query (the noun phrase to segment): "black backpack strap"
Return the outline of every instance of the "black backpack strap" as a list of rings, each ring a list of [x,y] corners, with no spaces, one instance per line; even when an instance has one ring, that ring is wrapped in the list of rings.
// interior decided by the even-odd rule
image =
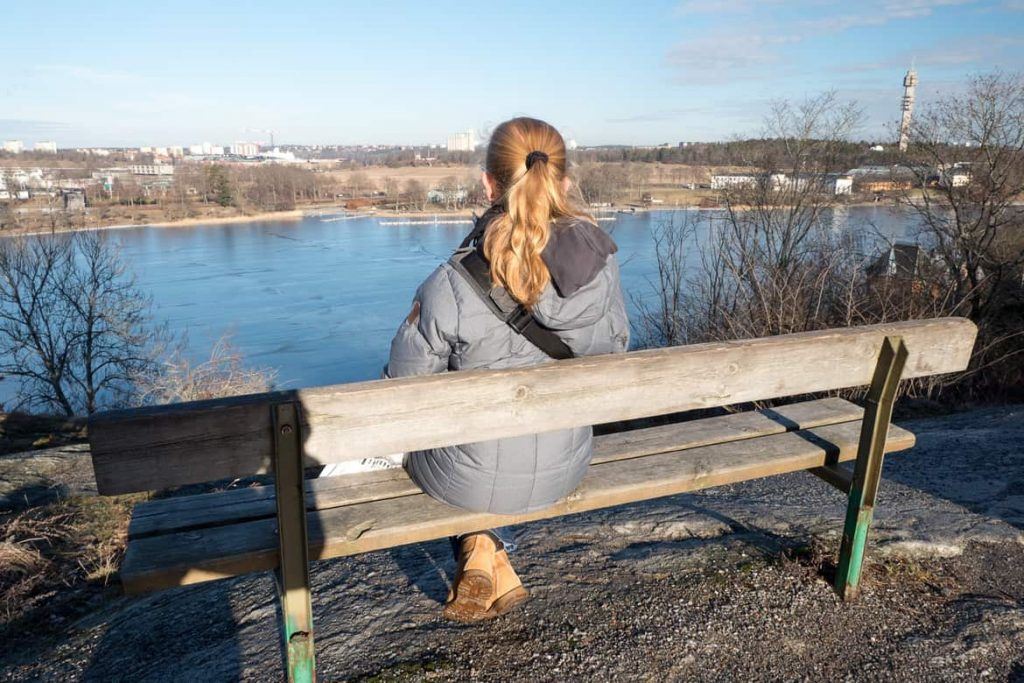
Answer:
[[[544,326],[523,306],[511,298],[503,287],[492,287],[489,265],[476,249],[466,248],[457,250],[449,262],[468,282],[494,314],[550,357],[557,360],[567,359],[576,357],[571,348],[550,329]]]

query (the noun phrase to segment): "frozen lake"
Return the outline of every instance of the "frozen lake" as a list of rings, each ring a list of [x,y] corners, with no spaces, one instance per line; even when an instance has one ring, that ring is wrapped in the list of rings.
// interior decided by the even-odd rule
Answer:
[[[223,333],[229,333],[249,364],[277,368],[280,388],[293,388],[377,378],[385,364],[390,340],[405,314],[418,284],[457,247],[470,225],[433,225],[389,226],[372,217],[338,220],[327,217],[311,217],[295,222],[261,222],[193,227],[141,227],[110,231],[143,288],[153,296],[155,318],[167,321],[174,332],[186,332],[195,358],[208,357],[210,347]],[[627,300],[652,292],[648,279],[656,273],[652,227],[671,217],[672,211],[615,215],[615,220],[600,223],[616,239]],[[866,232],[873,225],[892,237],[906,236],[905,221],[881,207],[852,207],[839,210],[831,217],[835,228]]]

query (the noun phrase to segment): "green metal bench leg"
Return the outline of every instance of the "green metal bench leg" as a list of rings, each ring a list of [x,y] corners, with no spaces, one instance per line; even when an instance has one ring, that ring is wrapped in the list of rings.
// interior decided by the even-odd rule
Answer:
[[[880,481],[886,441],[896,394],[908,351],[900,337],[887,337],[883,342],[874,374],[867,396],[857,457],[849,489],[848,505],[834,588],[845,601],[858,596],[866,542]]]
[[[276,576],[279,596],[281,603],[283,648],[289,683],[313,683],[315,679],[315,655],[309,580],[305,493],[304,487],[299,408],[297,403],[282,403],[272,407],[274,438],[274,462],[280,561]]]

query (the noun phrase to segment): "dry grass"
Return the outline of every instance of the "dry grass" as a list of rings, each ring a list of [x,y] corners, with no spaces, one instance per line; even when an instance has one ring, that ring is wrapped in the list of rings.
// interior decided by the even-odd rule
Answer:
[[[95,596],[100,595],[115,575],[124,551],[130,510],[140,496],[118,497],[76,497],[0,517],[0,634],[20,624],[28,625],[36,632],[75,614]]]
[[[185,355],[181,349],[176,350],[165,362],[161,372],[154,376],[137,379],[140,404],[162,404],[202,400],[270,391],[276,379],[276,371],[268,367],[253,368],[247,367],[241,354],[233,344],[229,335],[224,335],[213,346],[209,360],[194,365]]]

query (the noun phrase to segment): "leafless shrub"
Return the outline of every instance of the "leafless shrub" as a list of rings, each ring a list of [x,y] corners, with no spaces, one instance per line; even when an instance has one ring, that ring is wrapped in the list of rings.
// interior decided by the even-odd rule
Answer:
[[[235,395],[265,392],[272,389],[277,372],[269,368],[251,368],[245,366],[241,353],[233,346],[230,336],[224,335],[214,346],[208,360],[195,364],[186,357],[183,348],[179,347],[165,360],[159,371],[137,379],[137,391],[134,400],[139,404],[161,404],[209,399]]]
[[[686,343],[690,338],[688,323],[692,322],[693,316],[688,314],[687,306],[692,300],[689,290],[693,279],[690,275],[688,257],[695,245],[695,238],[700,222],[692,213],[675,212],[669,218],[657,224],[652,231],[657,265],[657,281],[651,280],[649,296],[633,294],[633,302],[637,313],[633,321],[636,341],[642,347],[672,346]]]
[[[765,134],[781,140],[781,144],[764,146],[762,156],[747,160],[752,169],[748,179],[722,191],[723,211],[676,214],[653,231],[659,271],[653,298],[639,303],[638,338],[649,346],[776,335],[826,327],[839,321],[848,325],[857,315],[857,293],[846,285],[858,259],[840,235],[832,233],[829,210],[837,201],[824,184],[845,139],[855,126],[859,112],[855,107],[838,102],[831,93],[795,105],[785,102],[774,105]]]

